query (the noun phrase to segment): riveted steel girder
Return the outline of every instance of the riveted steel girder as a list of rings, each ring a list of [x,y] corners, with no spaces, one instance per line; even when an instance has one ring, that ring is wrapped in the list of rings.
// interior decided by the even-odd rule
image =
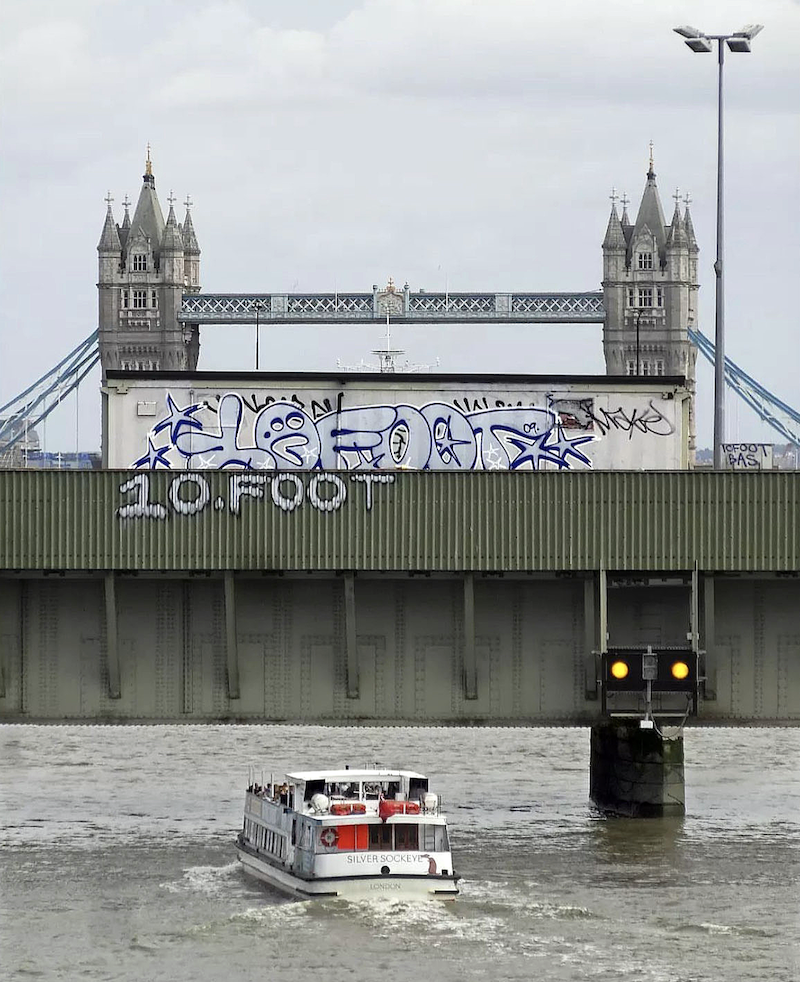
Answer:
[[[602,292],[568,293],[430,293],[403,291],[390,292],[377,290],[372,293],[246,294],[187,294],[183,296],[179,319],[184,322],[214,324],[269,323],[275,324],[340,323],[382,323],[388,315],[394,323],[603,323],[604,313]]]

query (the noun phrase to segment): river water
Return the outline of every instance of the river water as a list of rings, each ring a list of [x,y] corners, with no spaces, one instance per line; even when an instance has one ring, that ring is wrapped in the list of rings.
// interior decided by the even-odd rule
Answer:
[[[687,814],[683,820],[604,820],[587,802],[589,737],[587,729],[334,728],[286,726],[0,726],[0,978],[11,980],[123,980],[173,982],[330,979],[511,980],[596,980],[604,982],[796,982],[800,977],[800,729],[711,729],[686,731]],[[248,764],[278,771],[345,764],[405,766],[429,773],[446,806],[462,893],[456,903],[292,902],[245,878],[233,858],[232,843],[241,821]]]

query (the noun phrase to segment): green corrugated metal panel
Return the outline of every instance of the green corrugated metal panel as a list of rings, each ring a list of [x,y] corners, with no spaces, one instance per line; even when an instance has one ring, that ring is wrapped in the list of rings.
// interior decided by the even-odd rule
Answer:
[[[134,476],[131,472],[0,472],[0,567],[7,569],[326,569],[475,570],[688,569],[696,563],[705,570],[796,571],[800,565],[800,472],[671,472],[396,472],[391,483],[367,485],[362,474],[245,475],[243,480],[264,481],[240,499],[239,514],[232,512],[235,486],[244,477],[227,472],[206,472],[188,477],[170,472],[141,472],[137,479],[148,484],[146,501],[163,509],[163,517],[118,517],[119,505],[137,501],[144,484],[123,495],[119,488]],[[190,499],[206,488],[209,501],[192,516],[176,511],[183,496]],[[302,494],[303,501],[292,510],[283,510],[272,498]],[[330,512],[316,507],[333,490],[341,496],[347,496]],[[373,504],[366,508],[368,486]]]

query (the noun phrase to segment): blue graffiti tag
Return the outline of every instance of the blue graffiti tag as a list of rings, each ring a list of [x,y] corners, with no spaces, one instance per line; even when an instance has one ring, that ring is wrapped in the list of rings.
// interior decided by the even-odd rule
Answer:
[[[433,402],[422,406],[377,404],[328,411],[315,418],[294,402],[277,399],[256,411],[237,393],[229,392],[221,397],[217,408],[204,403],[180,408],[168,392],[167,414],[149,432],[146,452],[131,465],[136,468],[280,470],[467,470],[570,469],[573,461],[590,468],[593,462],[580,447],[596,438],[592,435],[567,437],[556,410],[533,406],[515,406],[466,412],[449,403]]]

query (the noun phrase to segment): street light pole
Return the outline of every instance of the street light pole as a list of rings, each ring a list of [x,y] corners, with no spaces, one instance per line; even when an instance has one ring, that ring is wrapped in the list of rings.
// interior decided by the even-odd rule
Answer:
[[[713,457],[715,470],[721,470],[723,463],[722,445],[725,439],[725,404],[724,397],[725,375],[724,282],[724,146],[723,93],[724,42],[732,52],[750,52],[750,41],[763,29],[761,25],[748,25],[740,31],[724,35],[707,35],[692,27],[686,26],[674,28],[675,32],[684,37],[686,45],[695,53],[710,53],[712,49],[711,42],[716,40],[718,51],[718,112],[716,229],[715,290],[715,359]]]
[[[714,420],[713,429],[714,451],[714,470],[722,470],[722,445],[725,440],[725,420],[724,375],[725,353],[724,320],[724,145],[723,86],[724,49],[723,41],[720,37],[717,41],[718,49],[718,121],[717,166],[716,234],[715,283],[715,349]]]
[[[260,301],[256,301],[253,305],[253,309],[255,310],[256,318],[255,345],[255,366],[257,372],[260,368],[259,357],[259,346],[260,324],[260,313],[264,308]]]

